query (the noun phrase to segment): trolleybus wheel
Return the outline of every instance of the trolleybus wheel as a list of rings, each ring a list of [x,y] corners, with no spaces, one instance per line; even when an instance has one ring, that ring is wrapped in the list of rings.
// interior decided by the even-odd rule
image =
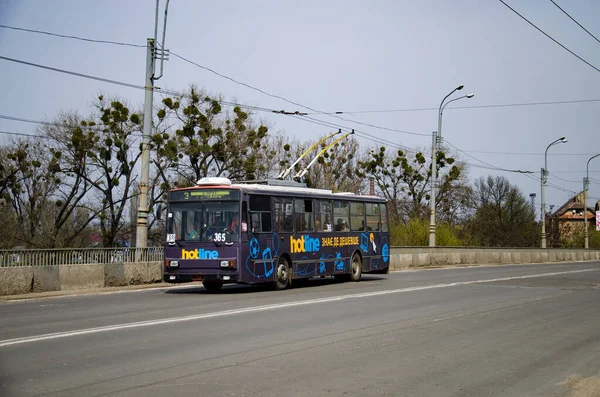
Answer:
[[[290,286],[291,282],[291,270],[288,262],[286,258],[282,257],[278,261],[275,285],[277,290],[285,290]]]
[[[216,292],[220,290],[223,284],[219,282],[212,282],[204,281],[203,284],[204,288],[209,292],[211,293]]]
[[[363,266],[362,261],[359,255],[355,253],[352,257],[351,264],[351,272],[349,276],[350,281],[354,281],[355,282],[359,281],[360,278],[362,273],[362,268]]]

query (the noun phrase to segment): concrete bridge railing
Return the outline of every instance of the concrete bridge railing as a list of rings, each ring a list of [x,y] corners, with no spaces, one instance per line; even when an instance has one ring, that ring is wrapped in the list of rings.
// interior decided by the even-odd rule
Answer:
[[[0,296],[39,292],[113,287],[163,282],[163,248],[139,249],[129,249],[53,250],[20,250],[0,251]],[[390,251],[390,270],[433,267],[471,265],[539,263],[594,261],[600,260],[600,250],[568,249],[493,248],[453,247],[392,247]]]
[[[392,247],[390,253],[390,269],[397,270],[411,268],[466,265],[501,264],[553,263],[558,262],[593,261],[600,260],[600,250],[570,249],[513,248],[484,248],[462,247]]]

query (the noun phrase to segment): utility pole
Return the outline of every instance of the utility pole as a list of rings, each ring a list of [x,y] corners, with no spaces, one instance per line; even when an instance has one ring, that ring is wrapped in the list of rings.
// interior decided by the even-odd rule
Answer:
[[[435,237],[436,237],[435,231],[436,232],[435,218],[436,216],[435,212],[436,200],[436,181],[437,177],[436,173],[437,169],[436,162],[437,152],[438,132],[433,130],[432,137],[432,150],[431,171],[431,175],[430,214],[429,237],[429,247],[436,247]]]
[[[144,118],[142,144],[141,165],[142,169],[139,186],[139,204],[137,216],[136,239],[136,248],[147,248],[148,226],[148,198],[150,159],[150,149],[149,145],[152,132],[153,111],[153,101],[154,81],[162,78],[163,64],[164,60],[168,60],[168,51],[164,47],[169,0],[166,1],[162,41],[160,49],[156,49],[156,40],[158,25],[158,13],[160,0],[156,0],[154,38],[147,38],[147,53],[146,64]],[[161,59],[161,72],[159,76],[155,76],[155,60]],[[139,257],[136,253],[136,261]]]
[[[155,62],[155,42],[154,38],[147,38],[147,48],[145,92],[144,118],[142,144],[142,154],[141,158],[142,166],[141,178],[139,186],[139,205],[137,218],[136,245],[137,248],[147,248],[148,222],[148,195],[150,150],[149,146],[152,127],[152,119],[153,97],[154,84]]]
[[[545,187],[547,180],[546,168],[542,168],[541,171],[541,248],[546,248],[546,224],[545,220],[546,216],[545,205]]]
[[[584,247],[585,249],[589,249],[589,238],[587,214],[588,198],[589,180],[589,176],[588,178],[587,176],[583,178],[583,183],[584,205]]]
[[[465,85],[460,85],[453,90],[447,95],[444,98],[440,104],[438,115],[438,131],[433,133],[432,156],[432,166],[431,175],[432,179],[431,184],[431,209],[430,214],[429,237],[429,247],[436,247],[436,231],[435,216],[436,198],[435,194],[437,180],[436,169],[436,149],[440,151],[442,140],[442,116],[445,106],[452,102],[465,98],[469,99],[475,96],[473,93],[456,98],[453,99],[445,103],[446,99],[455,92],[463,89]]]
[[[589,190],[589,164],[591,160],[600,156],[600,152],[590,158],[587,162],[586,167],[586,177],[584,177],[584,248],[589,250],[589,241],[588,222],[587,213]]]
[[[545,151],[545,159],[544,168],[541,169],[541,214],[542,218],[541,243],[541,248],[546,248],[546,228],[545,193],[545,187],[547,183],[548,177],[548,166],[547,157],[548,149],[552,146],[561,143],[567,143],[568,141],[564,136],[550,143],[547,147]]]

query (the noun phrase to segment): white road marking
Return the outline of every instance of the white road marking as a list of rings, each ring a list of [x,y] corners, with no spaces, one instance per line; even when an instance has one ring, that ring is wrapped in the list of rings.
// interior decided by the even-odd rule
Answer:
[[[14,345],[96,333],[151,326],[220,317],[256,312],[260,312],[291,307],[333,302],[351,299],[362,298],[408,292],[484,283],[533,278],[597,271],[600,269],[583,269],[569,271],[500,278],[468,281],[412,287],[354,294],[344,295],[318,299],[305,300],[294,302],[258,306],[194,315],[153,320],[121,324],[69,331],[60,332],[20,338],[8,339],[0,341],[0,347],[4,347]]]

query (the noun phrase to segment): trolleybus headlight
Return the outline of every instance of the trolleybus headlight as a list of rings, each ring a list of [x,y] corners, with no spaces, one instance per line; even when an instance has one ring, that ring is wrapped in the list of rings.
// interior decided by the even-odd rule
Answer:
[[[178,267],[179,265],[178,261],[177,260],[173,260],[169,262],[170,267]]]
[[[220,267],[225,268],[229,267],[229,261],[226,260],[222,260],[220,263]]]

